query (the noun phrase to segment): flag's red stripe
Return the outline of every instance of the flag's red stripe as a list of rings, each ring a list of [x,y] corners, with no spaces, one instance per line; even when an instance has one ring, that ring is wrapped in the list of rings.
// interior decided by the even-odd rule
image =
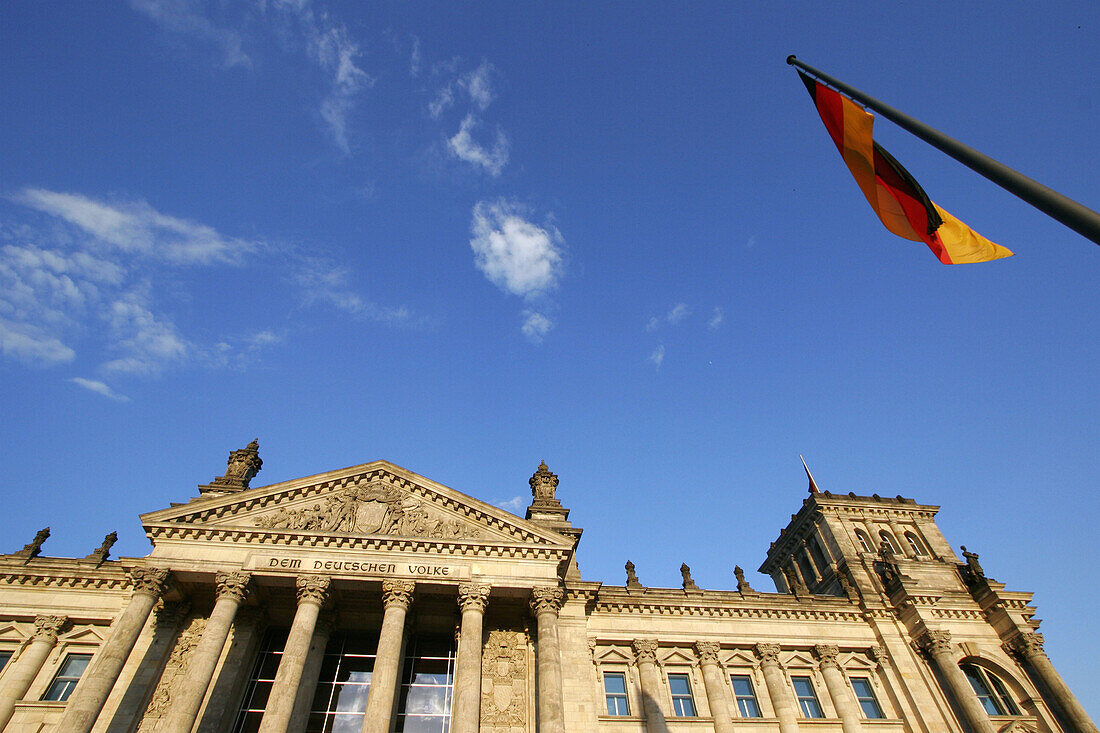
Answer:
[[[814,97],[815,103],[823,121],[839,152],[844,156],[844,123],[843,100],[838,93],[817,82]]]

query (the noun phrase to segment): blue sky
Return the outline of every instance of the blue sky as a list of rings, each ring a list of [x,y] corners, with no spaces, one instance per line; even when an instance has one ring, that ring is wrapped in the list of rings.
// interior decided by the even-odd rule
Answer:
[[[258,436],[265,465],[256,485],[384,458],[484,500],[523,510],[539,459],[561,476],[559,494],[585,532],[579,556],[584,577],[621,583],[627,558],[647,585],[677,586],[683,561],[703,588],[732,588],[734,563],[761,589],[772,585],[754,571],[805,491],[801,452],[824,490],[904,496],[944,506],[939,521],[950,543],[979,552],[989,576],[1036,594],[1049,654],[1096,717],[1100,641],[1079,631],[1100,602],[1096,533],[1098,247],[881,119],[875,137],[917,177],[935,201],[1017,256],[983,265],[941,266],[925,246],[894,238],[880,226],[844,167],[786,57],[797,56],[1094,208],[1100,208],[1100,103],[1092,70],[1100,59],[1100,6],[1081,3],[903,3],[637,4],[219,2],[135,0],[128,3],[9,2],[0,5],[0,464],[5,504],[0,529],[11,552],[49,523],[48,554],[83,556],[117,528],[116,554],[143,556],[149,547],[135,515],[186,500],[224,468],[226,453]]]

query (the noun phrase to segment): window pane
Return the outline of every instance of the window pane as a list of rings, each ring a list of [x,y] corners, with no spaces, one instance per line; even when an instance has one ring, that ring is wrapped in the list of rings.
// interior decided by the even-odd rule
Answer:
[[[9,651],[0,651],[0,671],[5,667],[7,662],[9,661],[13,654],[13,652]]]
[[[673,695],[690,695],[690,688],[687,675],[669,674],[669,683],[671,691]]]
[[[626,694],[625,679],[625,675],[621,673],[605,673],[604,678],[606,692],[616,694]]]
[[[70,654],[65,659],[57,675],[42,697],[46,701],[66,701],[72,692],[93,655],[87,654]]]
[[[732,675],[731,679],[738,710],[741,717],[748,718],[757,718],[761,716],[750,677],[746,675]]]
[[[1002,715],[1006,713],[1001,708],[1001,703],[994,698],[980,670],[975,665],[964,665],[963,670],[971,685],[976,695],[986,711],[990,715]]]
[[[682,674],[668,674],[669,685],[672,696],[673,710],[675,715],[679,717],[694,717],[696,714],[693,701],[691,694],[690,684],[688,675]]]
[[[851,683],[855,692],[858,701],[863,711],[865,717],[869,719],[880,719],[884,717],[875,697],[869,679],[865,678],[852,678]]]
[[[792,682],[794,686],[801,711],[804,717],[809,718],[820,718],[824,717],[809,677],[792,677]]]
[[[986,674],[1004,706],[1006,710],[1006,714],[1013,715],[1019,715],[1020,713],[1016,705],[1004,684],[996,675],[987,672]]]
[[[621,673],[607,672],[604,676],[605,696],[608,715],[617,716],[629,715],[629,710],[626,693],[625,674]]]

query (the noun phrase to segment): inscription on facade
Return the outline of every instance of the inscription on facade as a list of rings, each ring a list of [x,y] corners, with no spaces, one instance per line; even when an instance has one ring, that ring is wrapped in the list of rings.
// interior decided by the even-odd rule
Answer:
[[[256,554],[249,557],[245,564],[245,569],[292,572],[324,573],[338,575],[389,577],[406,577],[422,579],[467,579],[471,577],[469,566],[443,565],[417,562],[355,559],[340,557],[297,557],[285,555]]]

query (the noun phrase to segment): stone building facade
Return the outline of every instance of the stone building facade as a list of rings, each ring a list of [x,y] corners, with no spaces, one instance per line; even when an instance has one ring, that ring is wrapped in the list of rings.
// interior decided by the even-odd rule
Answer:
[[[812,492],[770,548],[761,570],[772,577],[779,592],[756,591],[738,568],[736,590],[698,588],[685,564],[682,588],[647,588],[628,562],[622,586],[582,579],[574,556],[581,536],[558,497],[558,479],[543,463],[530,479],[532,499],[524,519],[382,460],[254,489],[249,484],[261,466],[256,441],[230,455],[225,475],[199,487],[199,497],[141,517],[154,549],[144,558],[110,559],[111,537],[84,559],[54,558],[41,554],[48,529],[0,564],[0,730],[87,733],[343,732],[562,733],[572,731],[822,733],[1099,732],[1045,655],[1028,593],[1011,591],[985,574],[974,553],[957,557],[934,523],[938,508],[908,499]]]

